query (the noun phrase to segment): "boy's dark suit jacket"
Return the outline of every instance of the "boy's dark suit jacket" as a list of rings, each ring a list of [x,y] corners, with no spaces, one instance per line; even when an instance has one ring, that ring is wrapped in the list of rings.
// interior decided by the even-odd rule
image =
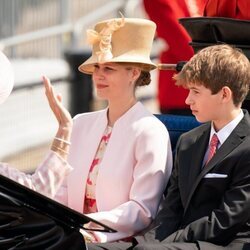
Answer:
[[[201,249],[207,249],[205,246],[207,241],[219,245],[226,245],[235,239],[249,242],[250,234],[250,118],[248,113],[244,110],[244,117],[219,149],[215,155],[207,165],[203,167],[202,164],[204,156],[208,143],[210,132],[210,124],[204,124],[181,136],[178,142],[175,160],[175,167],[170,181],[170,185],[163,208],[156,219],[152,229],[146,233],[143,237],[136,237],[139,244],[144,237],[142,242],[155,240],[162,241],[161,244],[172,242],[195,242],[199,245]]]

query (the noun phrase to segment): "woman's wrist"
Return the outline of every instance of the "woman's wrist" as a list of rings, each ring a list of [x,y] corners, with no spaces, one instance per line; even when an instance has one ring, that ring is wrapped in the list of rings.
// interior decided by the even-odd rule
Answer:
[[[73,126],[72,124],[68,124],[64,125],[59,125],[58,130],[63,132],[66,131],[71,131]]]
[[[69,151],[69,144],[67,144],[63,142],[59,141],[55,139],[54,139],[51,145],[51,150],[58,154],[61,157],[65,160],[67,160],[68,155]]]
[[[70,138],[72,130],[72,126],[59,126],[59,128],[58,129],[55,137],[58,138],[68,141],[70,140]]]
[[[68,155],[68,151],[70,150],[63,149],[52,144],[51,146],[51,150],[60,156],[62,159],[67,160]]]
[[[67,145],[71,145],[71,142],[67,140],[63,139],[59,137],[54,137],[54,141],[55,140],[62,143]]]
[[[64,159],[67,160],[67,158],[69,151],[70,144],[70,139],[72,127],[67,127],[63,126],[65,127],[59,127],[55,137],[54,138],[51,145],[51,150],[58,154],[59,155]]]

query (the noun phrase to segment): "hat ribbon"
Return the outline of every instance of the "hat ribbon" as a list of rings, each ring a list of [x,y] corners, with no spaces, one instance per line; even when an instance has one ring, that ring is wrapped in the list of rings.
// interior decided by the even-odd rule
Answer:
[[[99,62],[104,62],[109,60],[113,58],[111,40],[112,42],[112,36],[113,32],[119,29],[124,26],[125,22],[124,16],[121,13],[121,20],[114,19],[108,22],[107,23],[105,27],[99,32],[96,31],[92,29],[88,29],[87,32],[87,42],[91,45],[93,45],[99,42],[99,48],[100,50],[96,52],[98,59]]]

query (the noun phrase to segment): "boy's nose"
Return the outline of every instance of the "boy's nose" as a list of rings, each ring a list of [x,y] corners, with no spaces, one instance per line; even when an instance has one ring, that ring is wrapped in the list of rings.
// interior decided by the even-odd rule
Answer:
[[[188,105],[192,104],[191,103],[190,93],[189,93],[185,100],[185,103]]]

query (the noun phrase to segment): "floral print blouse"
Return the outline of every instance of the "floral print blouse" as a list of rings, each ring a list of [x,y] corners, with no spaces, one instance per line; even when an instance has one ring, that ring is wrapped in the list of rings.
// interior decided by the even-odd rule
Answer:
[[[83,211],[85,214],[98,212],[96,204],[95,193],[96,186],[96,182],[98,174],[99,169],[99,165],[103,157],[112,131],[112,127],[108,126],[105,130],[104,134],[102,137],[98,148],[94,159],[92,162],[87,180],[86,187],[84,207],[84,211]]]

